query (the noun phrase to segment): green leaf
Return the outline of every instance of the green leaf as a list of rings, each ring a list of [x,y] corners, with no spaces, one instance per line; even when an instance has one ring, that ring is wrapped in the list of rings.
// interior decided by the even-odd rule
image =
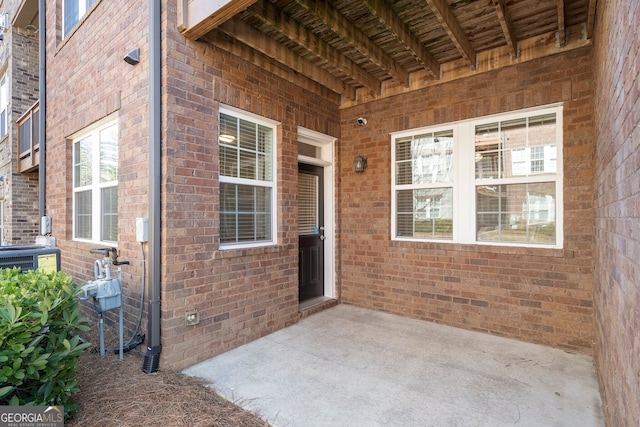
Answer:
[[[14,386],[7,386],[0,388],[0,398],[3,398],[8,395],[16,389],[16,387]]]
[[[46,325],[48,318],[49,313],[48,312],[45,308],[42,312],[41,316],[40,323],[42,326]]]

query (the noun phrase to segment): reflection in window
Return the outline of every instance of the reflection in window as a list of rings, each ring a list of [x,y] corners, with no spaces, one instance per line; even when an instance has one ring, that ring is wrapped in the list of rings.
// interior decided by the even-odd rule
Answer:
[[[64,0],[63,12],[64,18],[63,37],[66,37],[76,25],[89,10],[91,7],[97,0]]]
[[[73,216],[74,224],[74,238],[92,241],[97,243],[104,242],[117,242],[118,214],[118,127],[117,123],[111,123],[87,131],[73,142],[73,174],[74,196]]]
[[[556,207],[555,188],[555,182],[544,183],[501,185],[489,186],[485,185],[476,187],[476,198],[477,214],[476,225],[478,241],[493,241],[550,244],[555,243],[555,211]]]
[[[453,235],[453,155],[453,130],[447,130],[433,133],[427,133],[396,139],[395,144],[395,165],[396,237],[417,237],[441,239],[451,239]]]
[[[532,111],[522,111],[446,124],[431,128],[402,131],[392,134],[392,239],[397,240],[446,240],[464,243],[497,243],[532,246],[536,245],[562,247],[562,166],[562,107],[554,106]]]

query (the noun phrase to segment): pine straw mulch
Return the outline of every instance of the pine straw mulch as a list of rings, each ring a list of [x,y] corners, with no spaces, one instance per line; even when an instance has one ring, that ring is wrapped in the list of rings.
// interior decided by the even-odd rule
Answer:
[[[125,355],[122,361],[114,352],[106,352],[103,357],[98,353],[88,351],[80,357],[78,371],[80,392],[74,395],[74,399],[81,409],[64,426],[71,427],[100,426],[105,427],[113,426],[126,427],[162,426],[201,427],[269,427],[267,422],[227,401],[219,395],[203,381],[175,372],[163,370],[161,365],[158,372],[150,374],[142,372],[143,356],[142,350],[146,348],[143,344]],[[84,338],[99,347],[97,328],[93,327],[91,332],[83,334]],[[118,342],[110,330],[105,328],[107,347]]]

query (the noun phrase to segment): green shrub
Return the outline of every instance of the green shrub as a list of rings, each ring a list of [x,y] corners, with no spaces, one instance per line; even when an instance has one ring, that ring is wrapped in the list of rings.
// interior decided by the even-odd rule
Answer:
[[[78,302],[74,298],[77,292],[74,287],[71,278],[62,272],[46,274],[33,271],[22,273],[20,269],[0,269],[0,405],[64,405],[67,416],[77,410],[70,396],[78,391],[78,379],[75,374],[78,356],[91,344],[81,342],[76,330],[88,331],[88,325],[80,319]]]

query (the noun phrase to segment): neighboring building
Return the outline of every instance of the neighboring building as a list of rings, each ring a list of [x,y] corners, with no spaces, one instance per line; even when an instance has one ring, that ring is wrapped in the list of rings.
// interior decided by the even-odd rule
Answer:
[[[16,0],[5,0],[0,3],[0,34],[3,38],[0,42],[0,230],[0,241],[7,244],[33,244],[39,232],[38,135],[37,136],[39,85],[39,38],[37,16],[37,8],[31,9],[24,5],[31,2]]]
[[[638,164],[640,132],[638,2],[581,0],[421,2],[310,1],[230,1],[219,10],[209,1],[46,0],[46,148],[46,210],[62,253],[62,267],[80,283],[93,277],[94,247],[114,246],[131,265],[123,266],[128,329],[133,325],[147,262],[148,350],[167,368],[180,369],[292,324],[317,304],[341,302],[594,355],[609,425],[640,423],[638,334],[640,330],[640,238],[638,222]],[[136,218],[149,218],[149,243],[138,237]],[[367,156],[365,173],[354,173],[354,157]]]

